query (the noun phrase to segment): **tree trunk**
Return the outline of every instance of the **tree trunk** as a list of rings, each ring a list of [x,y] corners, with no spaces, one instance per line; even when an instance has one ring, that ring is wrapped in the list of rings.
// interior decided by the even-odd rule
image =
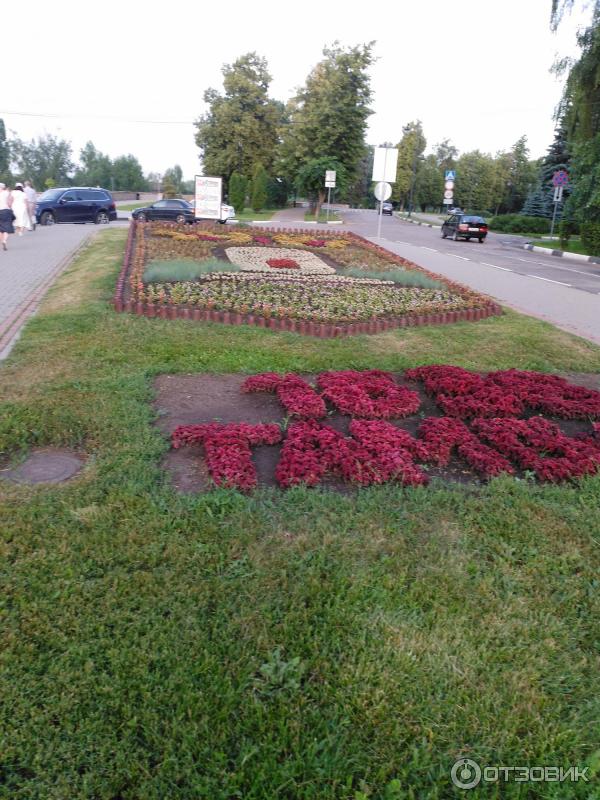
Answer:
[[[325,192],[321,190],[318,193],[318,195],[315,212],[315,218],[318,222],[319,215],[325,196]]]

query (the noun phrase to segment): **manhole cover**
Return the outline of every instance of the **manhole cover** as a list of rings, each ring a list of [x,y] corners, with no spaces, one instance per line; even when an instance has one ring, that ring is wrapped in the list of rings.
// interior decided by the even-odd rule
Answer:
[[[6,471],[3,476],[18,483],[38,484],[43,483],[58,483],[66,481],[75,476],[82,469],[85,462],[83,457],[71,451],[52,449],[33,450],[23,463],[13,469]]]

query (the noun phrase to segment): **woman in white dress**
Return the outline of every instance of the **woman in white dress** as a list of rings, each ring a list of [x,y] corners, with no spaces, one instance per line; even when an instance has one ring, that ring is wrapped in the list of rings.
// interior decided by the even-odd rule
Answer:
[[[25,229],[30,228],[30,222],[27,205],[27,201],[23,189],[23,185],[20,183],[16,183],[12,195],[13,199],[12,210],[15,215],[14,226],[18,235],[22,236]]]

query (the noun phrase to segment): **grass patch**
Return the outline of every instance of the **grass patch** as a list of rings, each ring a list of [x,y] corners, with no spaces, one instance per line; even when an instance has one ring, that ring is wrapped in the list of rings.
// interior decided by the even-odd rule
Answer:
[[[212,258],[201,262],[183,259],[163,260],[154,260],[148,263],[144,271],[143,279],[144,283],[159,282],[167,282],[193,280],[202,275],[217,272],[235,272],[241,270],[239,266],[216,258]]]
[[[442,361],[482,370],[509,367],[562,371],[600,371],[600,348],[515,312],[474,324],[418,328],[344,340],[319,340],[250,328],[150,319],[112,312],[109,302],[123,253],[125,230],[103,230],[59,280],[0,370],[0,448],[9,456],[35,443],[84,447],[92,460],[80,478],[65,486],[29,489],[0,482],[0,547],[3,580],[0,726],[3,731],[0,797],[22,800],[159,800],[281,798],[292,800],[346,800],[454,797],[448,773],[458,755],[468,755],[484,764],[595,764],[600,677],[597,667],[600,479],[589,479],[576,486],[541,486],[502,478],[478,490],[433,486],[424,491],[379,487],[344,496],[298,489],[282,494],[265,490],[247,498],[225,490],[201,497],[176,496],[158,467],[168,445],[153,426],[151,378],[163,372],[300,371],[351,368],[394,369]],[[562,784],[550,798],[589,798],[592,784]],[[522,784],[503,785],[502,798],[524,798]],[[532,783],[526,796],[542,796]]]
[[[151,205],[153,201],[142,201],[138,202],[134,202],[125,204],[117,204],[117,211],[132,211],[138,208],[142,208]]]
[[[309,210],[306,211],[304,215],[304,220],[308,222],[313,222],[315,221],[321,224],[327,223],[329,221],[341,221],[341,218],[338,213],[334,211],[330,211],[328,216],[327,211],[321,208],[317,218],[314,213]]]
[[[397,269],[377,271],[367,271],[356,268],[344,270],[343,274],[351,277],[364,278],[371,278],[379,280],[388,280],[403,286],[410,287],[417,287],[448,290],[445,285],[430,278],[426,275],[414,270],[407,270]]]
[[[250,208],[245,208],[241,214],[236,214],[235,218],[241,222],[246,222],[255,220],[260,221],[270,220],[279,209],[267,209],[258,212],[254,211]]]
[[[575,253],[585,255],[590,255],[579,238],[571,238],[564,252],[571,253]],[[549,249],[564,250],[559,240],[550,241],[546,240],[533,240],[528,243],[536,246]]]

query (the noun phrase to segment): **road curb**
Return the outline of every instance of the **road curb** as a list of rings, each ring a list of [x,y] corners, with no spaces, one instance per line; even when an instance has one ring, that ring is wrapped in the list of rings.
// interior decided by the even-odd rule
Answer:
[[[427,223],[414,220],[405,218],[395,214],[394,216],[401,221],[408,222],[408,223],[426,227],[431,228],[441,229],[442,225],[436,225],[432,223]]]
[[[542,247],[529,244],[525,244],[522,248],[527,250],[542,254],[551,255],[555,257],[559,257],[572,259],[583,262],[596,264],[600,264],[600,258],[586,255]]]

